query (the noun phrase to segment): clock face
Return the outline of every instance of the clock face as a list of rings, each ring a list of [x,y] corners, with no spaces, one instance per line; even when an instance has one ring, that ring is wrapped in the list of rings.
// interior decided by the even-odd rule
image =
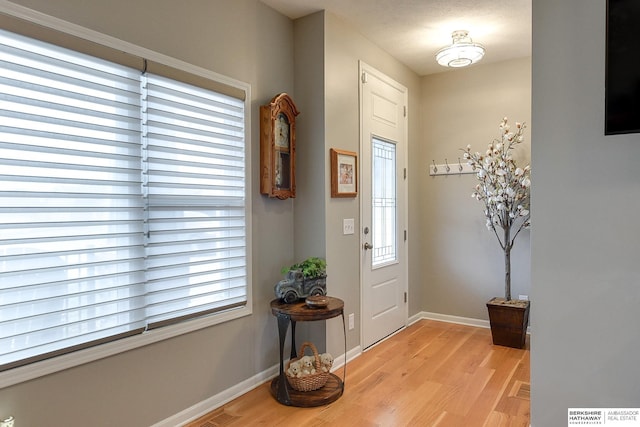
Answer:
[[[289,142],[290,125],[287,117],[284,113],[280,113],[277,117],[275,124],[275,143],[276,147],[285,148],[289,148],[290,143]]]

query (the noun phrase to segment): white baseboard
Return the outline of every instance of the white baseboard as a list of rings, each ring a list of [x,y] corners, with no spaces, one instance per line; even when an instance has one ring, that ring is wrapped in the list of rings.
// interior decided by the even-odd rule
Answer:
[[[250,378],[236,385],[190,407],[170,417],[155,424],[150,427],[169,427],[182,426],[203,416],[217,408],[250,391],[278,375],[279,365],[274,365],[266,370],[257,374]],[[490,328],[489,322],[485,320],[428,312],[420,312],[408,318],[408,326],[420,320],[426,319],[477,327]],[[362,349],[359,345],[345,353],[335,358],[332,370],[334,372],[339,369],[345,364],[359,357],[362,353]]]
[[[350,362],[358,357],[362,354],[361,346],[356,346],[356,347],[348,351],[346,355],[346,363]],[[339,368],[341,368],[345,363],[345,356],[344,354],[335,358],[332,367],[331,371],[334,372]]]
[[[190,407],[172,416],[153,425],[152,427],[169,427],[182,426],[203,416],[217,408],[250,391],[277,376],[279,371],[279,365],[274,365],[268,369],[236,385]],[[332,370],[334,372],[339,369],[345,364],[353,360],[362,354],[361,347],[358,346],[353,349],[335,358]]]
[[[430,312],[420,312],[413,316],[409,320],[409,324],[412,324],[420,320],[426,319],[431,320],[441,321],[451,323],[484,328],[490,328],[490,324],[488,320],[477,319],[443,314]],[[527,334],[531,334],[530,325],[527,329]]]
[[[435,320],[439,321],[470,326],[486,328],[490,327],[489,321],[480,319],[470,318],[430,312],[422,312],[412,317],[418,317],[415,321],[423,319]]]
[[[278,375],[279,365],[274,365],[266,370],[257,374],[250,378],[229,388],[176,414],[151,426],[152,427],[171,427],[182,426],[203,416],[217,408],[250,391]]]

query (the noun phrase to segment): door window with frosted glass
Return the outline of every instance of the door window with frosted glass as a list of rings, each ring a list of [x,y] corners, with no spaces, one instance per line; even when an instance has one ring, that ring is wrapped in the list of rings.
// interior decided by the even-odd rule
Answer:
[[[372,261],[372,267],[396,261],[397,257],[397,247],[396,228],[397,221],[396,166],[396,148],[395,144],[374,137],[372,141],[372,199],[373,235],[372,242],[373,246]]]

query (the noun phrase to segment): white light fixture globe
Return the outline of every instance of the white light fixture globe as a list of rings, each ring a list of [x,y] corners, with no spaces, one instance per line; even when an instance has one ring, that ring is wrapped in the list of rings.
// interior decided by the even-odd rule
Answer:
[[[440,49],[436,54],[436,59],[439,64],[446,67],[462,67],[470,65],[481,60],[484,55],[485,51],[484,47],[477,43],[473,43],[472,39],[468,36],[468,31],[462,30],[452,32],[453,45]]]

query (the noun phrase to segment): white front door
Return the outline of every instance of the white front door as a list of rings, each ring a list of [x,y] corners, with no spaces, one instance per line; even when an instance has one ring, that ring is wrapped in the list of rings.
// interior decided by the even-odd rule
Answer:
[[[407,198],[406,181],[407,117],[406,113],[407,89],[376,70],[361,62],[360,67],[361,87],[360,96],[361,146],[361,238],[362,344],[366,348],[405,326],[407,321],[407,261],[406,248]]]

